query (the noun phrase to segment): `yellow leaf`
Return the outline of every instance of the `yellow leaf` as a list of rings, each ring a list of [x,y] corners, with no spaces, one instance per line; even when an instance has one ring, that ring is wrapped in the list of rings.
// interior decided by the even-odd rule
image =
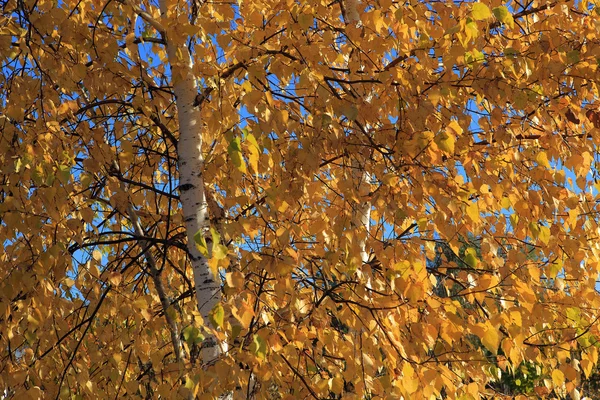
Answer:
[[[15,161],[14,164],[14,168],[16,173],[18,173],[20,171],[23,164],[22,158],[18,157]]]
[[[547,246],[551,237],[551,233],[549,228],[545,226],[541,226],[540,229],[538,236],[538,239],[543,243]]]
[[[565,378],[563,372],[557,369],[555,369],[552,373],[552,382],[553,382],[555,389],[556,387],[560,387],[564,384]]]
[[[514,29],[514,20],[513,16],[505,6],[498,6],[500,7],[495,7],[492,11],[494,15],[500,22],[504,23],[512,29],[513,27]]]
[[[197,383],[191,378],[191,377],[187,376],[185,378],[185,388],[186,388],[191,392],[194,394],[196,394],[198,387]]]
[[[521,327],[522,325],[522,317],[520,312],[518,311],[511,311],[510,314],[510,319],[511,323],[518,327]]]
[[[402,369],[403,377],[402,381],[402,385],[405,390],[409,395],[417,391],[419,382],[415,375],[414,368],[407,362],[405,362]]]
[[[39,326],[40,323],[39,322],[32,314],[28,314],[27,317],[28,322],[32,324],[35,327]]]
[[[585,358],[581,360],[580,364],[587,379],[591,375],[594,365],[589,359]]]
[[[490,325],[487,326],[487,329],[484,334],[481,338],[482,343],[488,350],[494,354],[496,354],[500,343],[500,338],[498,333],[494,327]]]
[[[472,7],[472,12],[471,14],[474,20],[483,20],[491,17],[493,15],[492,14],[488,6],[482,3],[478,2],[479,3],[474,3]]]
[[[496,275],[490,274],[483,274],[479,280],[478,278],[478,290],[488,290],[493,288],[498,284],[499,280],[499,279]]]
[[[146,321],[150,321],[152,318],[152,316],[148,310],[149,309],[142,309],[141,308],[140,313],[142,316]]]
[[[473,222],[477,222],[480,220],[480,216],[479,209],[477,203],[471,203],[466,207],[466,212],[469,217]]]
[[[218,276],[219,264],[219,259],[215,257],[213,257],[208,260],[208,265],[211,272],[212,276]]]
[[[458,136],[462,135],[463,131],[462,127],[460,126],[456,120],[453,120],[448,124],[447,129],[454,133],[454,134]]]
[[[338,395],[342,394],[344,388],[344,384],[343,379],[339,377],[329,379],[328,384],[329,388],[334,394]]]
[[[252,133],[248,133],[245,140],[249,143],[248,148],[248,161],[250,166],[255,173],[258,173],[258,163],[260,152],[260,147],[256,139]]]
[[[243,303],[239,309],[232,308],[232,313],[234,316],[241,324],[244,329],[248,328],[252,320],[255,315],[252,307],[245,303]]]
[[[550,164],[546,153],[542,151],[540,151],[536,156],[536,160],[539,165],[544,167],[546,168],[550,168]]]
[[[242,273],[235,271],[237,272],[228,272],[226,275],[226,281],[227,285],[231,288],[242,288],[244,284],[244,277]]]
[[[436,136],[434,140],[437,145],[439,149],[448,154],[454,154],[455,146],[455,138],[453,134],[446,132],[442,132]]]
[[[384,25],[384,20],[381,14],[381,10],[375,10],[373,13],[373,20],[375,27],[375,29],[378,33],[381,32],[385,24]]]
[[[115,287],[119,285],[122,279],[122,274],[119,272],[115,272],[117,271],[110,273],[109,278],[110,283]]]

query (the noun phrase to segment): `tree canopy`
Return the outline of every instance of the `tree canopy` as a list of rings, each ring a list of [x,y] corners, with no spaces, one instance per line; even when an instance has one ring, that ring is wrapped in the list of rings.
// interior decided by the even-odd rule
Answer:
[[[599,9],[594,1],[463,2],[438,0],[268,0],[3,0],[0,24],[0,388],[6,398],[156,398],[471,399],[512,397],[516,386],[528,386],[521,393],[575,399],[598,363],[600,300],[596,285],[600,268],[598,168],[600,136],[599,84],[600,40]]]

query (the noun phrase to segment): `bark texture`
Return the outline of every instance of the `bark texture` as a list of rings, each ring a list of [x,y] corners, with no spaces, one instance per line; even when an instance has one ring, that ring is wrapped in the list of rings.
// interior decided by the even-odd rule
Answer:
[[[208,217],[208,206],[204,190],[204,182],[203,178],[204,160],[202,152],[202,134],[200,109],[194,103],[199,90],[192,70],[193,62],[190,56],[189,49],[183,44],[178,45],[176,41],[168,37],[168,31],[165,35],[167,53],[172,74],[173,85],[178,113],[179,130],[178,151],[179,189],[188,242],[188,250],[193,270],[195,288],[199,311],[206,325],[209,321],[208,317],[211,311],[220,300],[221,292],[219,277],[214,275],[208,265],[208,259],[198,249],[195,244],[194,236],[199,232],[203,234],[207,227]],[[214,337],[207,336],[202,348],[202,359],[204,364],[209,364],[219,357],[222,350]],[[161,11],[165,16],[167,12],[167,0],[160,0]]]

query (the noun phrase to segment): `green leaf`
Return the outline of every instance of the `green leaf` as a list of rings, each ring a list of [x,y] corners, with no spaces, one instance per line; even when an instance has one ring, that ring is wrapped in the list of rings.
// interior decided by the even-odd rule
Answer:
[[[455,34],[459,32],[460,32],[460,25],[457,24],[449,28],[445,31],[445,35],[450,35]]]
[[[467,35],[468,39],[477,38],[479,35],[479,30],[476,22],[475,21],[471,21],[466,23],[465,28],[465,32]]]
[[[332,121],[332,119],[330,115],[326,114],[322,114],[317,118],[318,122],[320,119],[320,124],[321,128],[326,128],[330,126]]]
[[[483,20],[491,17],[492,15],[488,6],[482,3],[474,3],[472,7],[472,11],[471,15],[473,19],[478,20]]]
[[[196,245],[196,247],[200,252],[200,253],[206,257],[208,256],[208,247],[204,237],[203,231],[199,230],[194,236],[194,240]]]
[[[492,11],[497,20],[505,24],[511,28],[514,28],[514,19],[512,15],[507,8],[508,7],[502,6],[498,6],[500,7],[494,7]]]
[[[86,189],[89,187],[92,181],[92,177],[88,174],[81,174],[80,177],[80,182],[82,187]]]
[[[36,185],[41,185],[45,183],[43,177],[40,172],[37,168],[33,169],[32,170],[31,175],[31,179],[33,180]]]
[[[540,229],[540,225],[537,223],[532,221],[532,222],[529,223],[529,228],[533,237],[536,239],[539,237]]]
[[[517,50],[511,47],[508,47],[504,49],[504,53],[505,57],[510,58],[516,58],[518,54],[519,54]]]
[[[33,346],[35,342],[36,342],[38,338],[36,333],[32,331],[28,330],[27,330],[24,335],[25,338],[29,344],[29,345]]]
[[[568,59],[569,63],[576,63],[580,61],[580,52],[577,50],[573,50],[566,53],[567,61]]]
[[[592,335],[588,332],[578,337],[577,341],[582,347],[587,348],[589,347],[593,344],[597,343],[597,339]]]
[[[442,132],[436,136],[434,140],[440,150],[441,150],[445,153],[454,154],[455,144],[455,137],[447,132]]]
[[[581,312],[579,308],[575,307],[570,307],[566,309],[566,314],[569,319],[577,323],[581,322]]]
[[[471,247],[467,249],[466,249],[465,253],[464,260],[466,264],[473,268],[477,267],[479,261],[476,254],[476,249]]]
[[[52,186],[54,182],[56,177],[53,173],[49,173],[46,177],[46,182],[44,183],[48,186]]]
[[[465,61],[470,67],[475,63],[481,62],[485,60],[485,58],[484,54],[476,49],[472,49],[474,50],[465,53]]]
[[[199,329],[195,327],[190,325],[183,330],[183,335],[184,339],[188,345],[198,344],[202,342],[204,340],[204,336],[201,334]]]
[[[228,251],[227,247],[225,245],[219,244],[217,245],[213,244],[212,257],[213,257],[219,260],[224,259],[227,257]]]
[[[209,319],[210,321],[213,325],[214,326],[218,328],[222,328],[224,323],[224,310],[221,304],[219,303],[215,305],[215,306],[212,310],[209,315]]]
[[[220,235],[217,230],[213,227],[210,227],[210,231],[213,243],[213,244],[217,244],[220,243]]]
[[[550,263],[548,270],[548,278],[552,279],[556,278],[556,277],[563,267],[563,263],[561,262],[555,262],[551,264]]]
[[[238,337],[241,332],[242,328],[240,325],[234,325],[231,330],[231,334],[230,337],[232,340]],[[242,342],[243,344],[243,341]]]
[[[214,227],[211,227],[210,230],[213,242],[212,249],[212,257],[218,259],[225,259],[228,253],[228,248],[220,243],[220,236]]]
[[[184,387],[193,392],[197,384],[190,376],[186,377],[185,383]]]
[[[238,170],[242,172],[246,172],[246,165],[242,155],[240,137],[234,137],[230,142],[228,148],[228,153],[234,165]]]
[[[58,170],[58,175],[61,182],[66,183],[68,182],[70,177],[71,177],[71,167],[67,165],[59,165]]]
[[[259,358],[264,360],[266,357],[267,347],[267,343],[260,335],[256,334],[253,337],[253,342],[251,346],[251,351]]]

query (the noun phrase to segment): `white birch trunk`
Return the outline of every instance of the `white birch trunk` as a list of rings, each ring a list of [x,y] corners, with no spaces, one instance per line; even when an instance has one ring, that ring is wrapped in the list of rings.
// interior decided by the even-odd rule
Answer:
[[[353,208],[351,226],[359,230],[365,229],[366,233],[359,243],[361,260],[363,265],[368,262],[370,257],[366,247],[366,240],[368,236],[370,225],[371,203],[366,198],[368,195],[370,187],[369,188],[370,175],[365,171],[363,166],[356,160],[352,160],[352,176],[358,191],[359,201]],[[360,3],[359,0],[345,0],[345,13],[344,17],[346,24],[353,24],[357,27],[361,25],[360,14],[358,8]],[[366,284],[367,288],[371,289],[371,279],[368,275]],[[362,268],[359,268],[357,273],[362,274]]]
[[[179,122],[178,160],[180,197],[187,234],[189,255],[191,260],[198,307],[205,324],[209,321],[208,316],[221,297],[220,281],[218,276],[214,276],[209,267],[207,258],[197,249],[194,239],[195,233],[206,230],[208,218],[208,208],[205,196],[203,176],[204,160],[202,152],[202,136],[201,115],[199,107],[194,106],[195,99],[198,93],[198,89],[192,69],[193,63],[189,51],[185,45],[178,46],[165,34],[167,54],[171,70]],[[207,336],[203,344],[202,359],[205,366],[215,361],[223,351],[214,336]],[[160,8],[163,15],[167,14],[167,0],[160,0]]]
[[[368,195],[370,190],[370,176],[368,172],[364,171],[364,167],[357,161],[353,160],[352,165],[352,169],[353,180],[357,188],[359,198],[359,202],[354,205],[352,215],[351,226],[358,231],[355,233],[360,237],[359,246],[360,250],[361,266],[357,270],[357,274],[362,278],[364,274],[363,269],[364,264],[369,262],[370,256],[367,250],[366,241],[369,235],[371,208],[371,203],[368,199]],[[371,274],[366,274],[366,288],[372,289]]]

